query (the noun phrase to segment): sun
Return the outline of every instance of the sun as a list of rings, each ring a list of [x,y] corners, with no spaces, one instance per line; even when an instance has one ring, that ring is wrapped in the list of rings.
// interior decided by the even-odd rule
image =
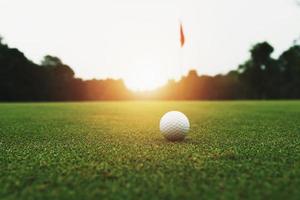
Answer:
[[[132,71],[132,73],[127,75],[124,79],[125,84],[128,89],[135,91],[144,91],[153,90],[167,83],[167,78],[165,74],[163,72],[153,68],[149,67],[138,70],[136,70]]]

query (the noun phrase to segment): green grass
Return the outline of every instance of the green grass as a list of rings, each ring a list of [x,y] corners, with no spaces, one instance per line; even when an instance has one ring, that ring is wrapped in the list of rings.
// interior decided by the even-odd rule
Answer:
[[[94,103],[62,103],[0,104],[0,199],[6,199],[155,199],[298,199],[300,195],[300,101],[264,102],[246,102],[116,102]],[[165,141],[158,131],[159,118],[168,110],[181,110],[189,117],[191,124],[190,134],[184,142],[174,143]]]

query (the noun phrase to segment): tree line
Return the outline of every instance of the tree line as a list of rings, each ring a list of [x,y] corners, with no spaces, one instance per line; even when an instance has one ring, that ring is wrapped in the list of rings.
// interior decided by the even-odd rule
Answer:
[[[122,80],[109,79],[101,80],[84,80],[75,77],[74,72],[71,67],[65,64],[57,57],[46,55],[40,65],[29,60],[22,52],[15,48],[11,48],[0,39],[0,101],[78,101],[101,100],[122,100],[145,99],[180,100],[212,100],[235,99],[300,99],[300,46],[295,44],[286,51],[281,54],[277,59],[270,57],[274,49],[269,43],[265,42],[259,43],[253,46],[250,51],[251,55],[249,59],[237,68],[224,75],[209,76],[203,75],[199,76],[195,70],[191,70],[188,74],[178,81],[171,80],[164,86],[154,91],[139,93],[128,90]]]
[[[199,76],[195,70],[192,70],[178,82],[171,81],[165,86],[160,88],[160,92],[155,93],[159,99],[186,99],[193,100],[202,99],[206,100],[231,99],[300,99],[300,46],[295,44],[280,55],[278,59],[271,58],[271,55],[274,49],[270,44],[266,42],[255,44],[250,51],[251,57],[236,69],[231,71],[225,75],[207,76]]]
[[[39,65],[26,58],[24,54],[15,48],[10,48],[0,40],[0,101],[73,101],[96,100],[122,100],[129,99],[131,94],[125,86],[122,80],[107,79],[105,80],[87,80],[85,81],[79,78],[76,78],[74,72],[71,67],[63,63],[58,57],[47,55]]]

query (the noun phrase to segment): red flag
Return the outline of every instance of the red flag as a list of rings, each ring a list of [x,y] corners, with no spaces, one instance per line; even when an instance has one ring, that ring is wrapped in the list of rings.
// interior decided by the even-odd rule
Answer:
[[[183,47],[185,42],[185,36],[184,35],[182,23],[180,23],[180,39],[181,47]]]

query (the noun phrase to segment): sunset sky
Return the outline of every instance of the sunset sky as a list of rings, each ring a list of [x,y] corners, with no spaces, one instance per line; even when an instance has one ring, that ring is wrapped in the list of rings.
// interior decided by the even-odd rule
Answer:
[[[11,47],[16,47],[25,53],[27,57],[38,63],[47,54],[58,56],[67,64],[73,68],[77,76],[85,79],[110,77],[124,79],[127,86],[132,89],[151,89],[163,84],[170,78],[178,78],[190,69],[197,69],[200,74],[210,74],[225,73],[232,69],[236,69],[238,65],[246,60],[249,56],[248,51],[254,43],[267,40],[276,48],[275,57],[290,46],[293,40],[300,37],[300,9],[295,0],[42,0],[0,0],[0,34]],[[180,49],[179,32],[179,20],[182,21],[186,39],[185,47]]]

